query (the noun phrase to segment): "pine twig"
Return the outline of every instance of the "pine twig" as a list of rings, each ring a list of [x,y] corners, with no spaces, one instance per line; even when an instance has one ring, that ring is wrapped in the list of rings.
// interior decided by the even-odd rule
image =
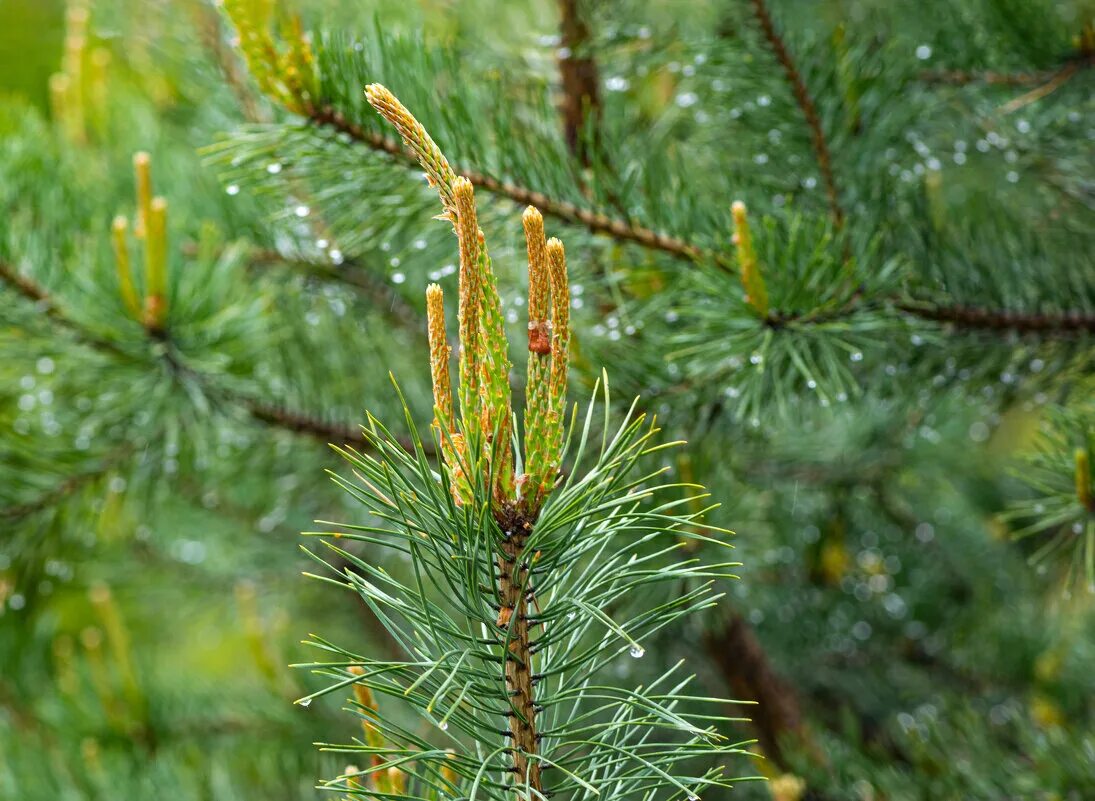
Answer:
[[[61,500],[73,494],[86,485],[102,477],[112,470],[130,451],[129,446],[122,446],[106,456],[97,467],[69,477],[43,492],[36,497],[28,501],[11,505],[0,509],[0,520],[12,521],[22,519],[52,506]]]
[[[270,426],[305,435],[327,442],[353,445],[357,447],[370,447],[370,443],[359,427],[346,425],[288,409],[267,405],[250,399],[235,397],[236,401],[246,408],[251,417]],[[414,451],[414,442],[408,437],[401,437],[397,440],[409,453]],[[433,455],[434,449],[431,442],[423,440],[421,445],[428,455]]]
[[[803,717],[796,693],[777,673],[753,630],[741,615],[735,614],[722,630],[707,635],[704,642],[707,653],[737,697],[756,700],[758,705],[751,720],[764,754],[783,770],[789,767],[781,746],[788,737],[796,737],[805,742],[806,735]]]
[[[557,200],[533,189],[503,181],[481,172],[456,168],[457,172],[467,178],[474,186],[523,206],[533,205],[544,214],[568,223],[582,226],[593,233],[609,236],[620,241],[629,242],[691,262],[710,262],[723,271],[733,274],[735,270],[731,259],[721,254],[706,250],[680,238],[659,233],[651,229],[600,213],[584,209],[570,202]],[[338,110],[330,106],[306,108],[307,116],[317,126],[330,128],[374,150],[385,153],[407,167],[417,168],[417,160],[394,139],[370,131],[349,120]]]
[[[929,305],[906,301],[896,302],[894,307],[907,314],[923,319],[952,324],[967,330],[1013,330],[1020,333],[1067,334],[1095,333],[1095,314],[1076,311],[1056,313],[1037,313],[985,308],[966,305]]]
[[[560,52],[557,58],[563,93],[561,108],[567,145],[583,166],[588,166],[600,145],[599,124],[603,111],[597,62],[587,50],[591,35],[589,27],[579,12],[579,0],[558,0],[560,15]],[[592,139],[588,142],[583,141],[583,135],[592,122]]]
[[[781,36],[776,30],[765,0],[751,0],[755,15],[761,27],[765,37],[777,60],[783,68],[786,78],[809,127],[817,161],[825,184],[832,217],[837,228],[842,227],[844,222],[844,212],[839,199],[839,194],[832,167],[831,157],[827,142],[815,104]]]
[[[174,374],[185,375],[203,387],[205,391],[223,400],[242,407],[257,421],[297,433],[307,434],[328,442],[335,441],[367,447],[368,442],[359,429],[324,421],[304,413],[270,407],[239,394],[230,392],[218,386],[212,377],[186,366],[180,361],[172,348],[168,347],[163,359]],[[102,339],[63,312],[49,293],[32,279],[17,272],[9,265],[0,260],[0,282],[6,283],[27,300],[40,305],[51,320],[75,334],[80,341],[89,346],[126,360],[133,360],[133,356],[111,342]],[[155,335],[170,345],[169,333],[148,331],[150,336]],[[432,454],[432,443],[422,442],[427,454]],[[406,439],[402,444],[413,451],[413,443]]]
[[[49,319],[74,334],[85,344],[95,349],[118,357],[129,358],[127,354],[115,344],[88,331],[64,313],[45,289],[32,279],[18,272],[12,265],[0,260],[0,282],[6,283],[26,300],[37,305]]]

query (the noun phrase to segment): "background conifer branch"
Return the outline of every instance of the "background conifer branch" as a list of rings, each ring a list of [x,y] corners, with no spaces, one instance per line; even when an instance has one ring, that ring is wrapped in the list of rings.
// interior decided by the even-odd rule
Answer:
[[[825,187],[834,224],[839,228],[843,226],[845,215],[841,204],[839,192],[833,171],[832,160],[828,144],[815,103],[783,39],[777,30],[767,6],[766,0],[751,0],[755,16],[776,59],[782,68],[798,105],[809,128],[816,157]]]

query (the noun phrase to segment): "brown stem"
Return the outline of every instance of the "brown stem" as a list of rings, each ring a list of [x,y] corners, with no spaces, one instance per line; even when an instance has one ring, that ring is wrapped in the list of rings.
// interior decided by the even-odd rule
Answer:
[[[566,141],[571,152],[576,155],[583,166],[588,166],[599,145],[599,123],[603,112],[597,63],[588,49],[591,36],[589,27],[579,12],[577,0],[558,0],[560,15],[560,52],[557,58],[563,95],[561,107]],[[593,125],[591,140],[583,138],[589,127],[591,121]]]
[[[769,44],[782,68],[809,127],[817,161],[826,187],[831,213],[835,224],[838,228],[843,226],[844,216],[832,168],[831,157],[827,142],[815,104],[782,38],[776,30],[765,0],[752,0],[755,15]]]
[[[949,305],[937,306],[898,301],[894,307],[905,313],[924,319],[950,323],[967,330],[1012,330],[1022,333],[1095,333],[1095,314],[1074,311],[1049,314],[985,308],[965,305]]]
[[[544,214],[572,224],[583,226],[593,233],[606,235],[621,241],[632,242],[648,249],[660,251],[681,259],[696,262],[709,262],[732,275],[736,270],[731,259],[724,255],[705,250],[679,238],[665,235],[644,227],[581,208],[570,202],[557,200],[535,190],[503,181],[483,173],[454,167],[457,172],[465,177],[475,186],[493,194],[506,198],[521,206],[533,205]],[[418,168],[417,158],[394,140],[367,130],[349,120],[339,111],[330,106],[306,109],[308,117],[314,124],[331,128],[372,149],[388,154],[408,167]]]
[[[265,122],[265,116],[262,112],[257,99],[248,82],[234,49],[227,47],[224,39],[220,15],[213,6],[206,3],[194,3],[193,7],[194,23],[198,33],[199,39],[212,56],[224,79],[239,103],[245,119],[251,122]]]
[[[500,521],[505,538],[497,561],[501,607],[497,623],[508,640],[504,676],[512,710],[508,718],[513,747],[512,754],[517,785],[532,789],[527,799],[538,798],[542,792],[540,761],[528,757],[538,752],[535,693],[528,615],[529,602],[534,592],[527,582],[528,570],[524,548],[527,536],[531,531],[531,523],[518,514],[507,511]]]
[[[1050,81],[1071,65],[1077,68],[1089,68],[1095,66],[1095,53],[1082,47],[1058,68],[1028,72],[1006,73],[988,70],[980,71],[956,70],[923,70],[918,75],[919,80],[929,83],[964,85],[975,83],[983,83],[989,85],[1012,86],[1037,86]]]
[[[705,647],[711,659],[723,675],[736,697],[757,701],[758,705],[752,719],[758,741],[765,755],[782,769],[787,769],[788,764],[781,747],[789,736],[806,741],[806,733],[802,714],[795,692],[776,672],[751,626],[741,615],[735,614],[721,631],[705,636]]]
[[[307,435],[327,442],[366,447],[370,445],[369,441],[358,427],[325,420],[300,412],[268,405],[250,399],[235,397],[235,401],[246,407],[249,413],[254,419],[272,426],[293,432]],[[415,447],[414,442],[408,437],[400,437],[397,442],[409,452],[413,452]],[[428,455],[433,455],[434,451],[432,441],[422,441],[422,447]]]

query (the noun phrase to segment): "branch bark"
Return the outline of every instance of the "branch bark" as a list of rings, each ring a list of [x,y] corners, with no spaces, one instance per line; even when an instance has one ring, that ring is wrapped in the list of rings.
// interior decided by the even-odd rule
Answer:
[[[724,255],[703,249],[680,238],[659,233],[651,229],[579,207],[573,203],[557,200],[535,190],[500,180],[487,174],[454,166],[455,171],[469,180],[474,186],[495,195],[506,198],[521,206],[533,205],[544,214],[568,223],[582,226],[593,233],[609,236],[620,241],[629,242],[691,262],[709,262],[731,275],[736,272],[731,259]],[[374,150],[385,153],[409,168],[417,169],[417,159],[395,140],[370,131],[349,120],[338,110],[330,106],[308,108],[308,117],[314,125],[330,128]]]
[[[815,104],[795,63],[782,38],[776,29],[766,4],[765,0],[752,0],[755,15],[761,27],[765,37],[784,73],[810,130],[813,146],[828,198],[830,209],[835,225],[839,228],[843,226],[844,216],[832,167],[831,157],[828,145]]]
[[[758,705],[751,720],[760,745],[765,755],[782,769],[788,769],[788,762],[782,748],[788,738],[807,739],[802,713],[796,693],[776,672],[751,626],[740,614],[735,614],[722,630],[705,636],[705,648],[710,658],[725,678],[735,697],[757,701]]]
[[[588,166],[596,155],[600,145],[599,125],[603,112],[597,63],[589,50],[591,36],[589,27],[580,14],[578,0],[558,0],[560,15],[560,51],[557,58],[563,93],[561,107],[567,145],[583,166]]]

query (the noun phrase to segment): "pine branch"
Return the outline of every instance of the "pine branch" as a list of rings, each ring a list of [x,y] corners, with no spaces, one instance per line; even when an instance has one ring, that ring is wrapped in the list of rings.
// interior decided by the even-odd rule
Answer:
[[[576,155],[583,166],[589,165],[600,144],[599,125],[603,112],[597,63],[588,49],[591,38],[590,28],[579,12],[578,0],[558,0],[560,15],[560,50],[558,61],[563,95],[562,104],[565,137],[570,151]],[[582,139],[591,129],[591,136],[588,142]]]
[[[755,15],[763,31],[765,37],[783,71],[809,127],[817,161],[825,184],[832,217],[837,228],[843,227],[844,215],[832,167],[831,158],[827,142],[815,104],[803,80],[799,71],[780,34],[776,30],[765,0],[751,0]]]
[[[917,77],[923,82],[937,84],[948,84],[962,86],[978,83],[999,86],[1039,86],[1051,81],[1063,71],[1070,68],[1083,69],[1095,67],[1095,53],[1083,47],[1067,58],[1061,66],[1053,69],[1039,70],[1028,72],[1001,72],[990,70],[922,70]]]
[[[907,314],[923,319],[948,323],[965,330],[1012,330],[1023,333],[1072,335],[1086,333],[1095,334],[1095,314],[1076,311],[1055,313],[1045,313],[1027,312],[962,305],[931,305],[903,301],[895,303],[895,308]]]
[[[239,103],[245,119],[252,122],[264,122],[265,115],[241,68],[234,50],[226,46],[223,35],[221,16],[213,7],[203,2],[193,4],[194,23],[200,40],[213,59],[228,86]]]
[[[707,635],[704,640],[705,650],[736,696],[756,700],[758,705],[751,719],[764,755],[786,771],[790,766],[781,746],[790,736],[806,742],[807,738],[802,712],[796,693],[777,673],[753,630],[741,615],[735,614],[722,630]]]
[[[103,339],[79,325],[62,311],[47,291],[31,278],[18,272],[12,265],[0,260],[0,279],[25,299],[36,305],[48,318],[75,335],[85,344],[97,350],[126,359],[132,358],[115,344]]]
[[[375,273],[356,259],[348,258],[337,266],[303,259],[287,257],[274,250],[263,250],[252,253],[249,264],[257,268],[280,265],[300,270],[319,280],[330,282],[334,281],[354,288],[372,303],[372,308],[382,313],[387,319],[416,334],[424,331],[424,317],[397,292],[388,285],[376,279]]]
[[[329,421],[300,412],[268,405],[247,398],[237,397],[234,399],[246,408],[251,417],[270,426],[305,435],[327,442],[345,444],[357,447],[367,447],[369,442],[358,426],[348,426],[337,422]],[[401,437],[397,440],[409,453],[414,451],[414,443],[409,437]],[[428,455],[432,455],[434,451],[432,442],[421,442],[422,446]]]
[[[311,436],[327,442],[336,442],[364,446],[367,442],[358,428],[327,422],[305,413],[270,407],[252,399],[219,386],[214,378],[185,365],[171,346],[169,333],[165,330],[146,330],[147,334],[167,345],[162,358],[173,374],[186,376],[202,387],[210,395],[222,401],[244,408],[252,418],[271,426]],[[63,312],[50,293],[30,278],[17,272],[9,265],[0,260],[0,280],[10,286],[26,299],[37,304],[55,322],[75,335],[82,343],[127,361],[136,361],[135,357],[114,343],[103,339]],[[423,443],[426,453],[431,455],[435,452],[431,443]],[[410,450],[414,447],[409,439],[402,439],[402,443]]]
[[[481,172],[455,167],[456,172],[468,179],[474,186],[522,205],[533,205],[544,214],[568,223],[583,226],[593,233],[605,235],[621,241],[634,243],[648,249],[665,253],[677,258],[694,262],[709,262],[728,273],[735,273],[732,261],[724,255],[703,249],[678,237],[664,235],[651,229],[600,213],[581,208],[575,204],[554,199],[534,189],[503,181]],[[347,119],[340,111],[330,106],[321,107],[309,106],[305,109],[308,119],[315,125],[332,129],[374,150],[385,153],[407,168],[417,168],[415,156],[393,139],[371,132]]]
[[[52,507],[85,486],[104,476],[116,467],[130,452],[130,447],[126,445],[107,455],[97,467],[72,476],[43,492],[38,496],[28,501],[0,508],[0,520],[15,521]]]

